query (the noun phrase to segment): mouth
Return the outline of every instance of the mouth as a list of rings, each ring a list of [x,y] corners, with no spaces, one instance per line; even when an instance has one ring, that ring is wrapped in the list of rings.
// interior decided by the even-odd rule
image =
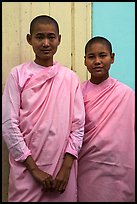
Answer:
[[[103,67],[94,67],[93,69],[96,71],[102,71],[103,69]]]
[[[95,67],[92,68],[94,69],[102,69],[104,67],[97,66]]]
[[[52,51],[50,50],[41,50],[41,52],[43,52],[44,54],[48,54]]]

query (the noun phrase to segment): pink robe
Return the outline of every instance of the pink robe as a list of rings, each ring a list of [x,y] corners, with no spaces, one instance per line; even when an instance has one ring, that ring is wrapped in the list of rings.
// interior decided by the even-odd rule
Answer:
[[[78,167],[78,202],[135,202],[135,190],[134,186],[135,174],[135,126],[135,98],[134,91],[125,85],[110,76],[107,80],[98,85],[93,84],[89,81],[85,81],[82,85],[82,89],[84,98],[86,117],[85,118],[85,133],[82,147],[79,154]]]
[[[74,162],[67,187],[63,194],[52,192],[44,192],[41,185],[37,183],[27,169],[22,163],[27,157],[29,155],[31,155],[40,169],[47,172],[55,177],[62,163],[65,152],[69,152],[77,158],[83,141],[85,115],[83,98],[80,85],[78,78],[74,72],[56,62],[52,67],[45,68],[33,62],[28,62],[15,67],[10,74],[6,83],[3,98],[3,137],[8,146],[9,152],[10,171],[9,180],[9,202],[63,202],[68,201],[72,202],[77,201],[77,159]]]

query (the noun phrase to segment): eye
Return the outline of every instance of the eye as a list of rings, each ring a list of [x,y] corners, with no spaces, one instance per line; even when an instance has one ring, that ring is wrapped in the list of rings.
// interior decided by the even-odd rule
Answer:
[[[107,56],[107,54],[101,54],[100,57],[103,58]]]
[[[56,38],[56,37],[52,35],[53,36],[48,36],[48,39],[52,40]]]
[[[36,39],[40,39],[39,40],[43,39],[43,36],[37,36]]]
[[[88,55],[88,59],[94,59],[95,56],[94,55],[90,55],[89,57]]]
[[[55,38],[55,36],[49,36],[49,38]]]

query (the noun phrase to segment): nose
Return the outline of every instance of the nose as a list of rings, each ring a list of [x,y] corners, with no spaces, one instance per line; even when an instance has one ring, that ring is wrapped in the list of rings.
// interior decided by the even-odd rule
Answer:
[[[46,37],[43,41],[42,45],[44,46],[42,47],[49,46],[49,41]]]
[[[95,60],[95,64],[100,64],[101,62],[100,58],[98,57],[96,57]]]

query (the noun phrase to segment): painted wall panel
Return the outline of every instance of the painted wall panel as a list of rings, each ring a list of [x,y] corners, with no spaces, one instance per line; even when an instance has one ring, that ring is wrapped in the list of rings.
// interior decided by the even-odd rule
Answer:
[[[71,3],[69,2],[61,2],[63,3],[57,2],[50,2],[50,15],[56,19],[59,23],[60,32],[61,36],[61,42],[58,48],[58,52],[55,55],[55,60],[59,61],[62,64],[71,68]]]
[[[17,27],[19,31],[20,35],[20,42],[19,40],[20,48],[20,53],[18,54],[20,58],[20,63],[22,63],[26,61],[27,61],[33,57],[31,56],[35,56],[34,55],[31,48],[29,44],[27,43],[26,38],[27,33],[29,33],[29,26],[30,20],[32,17],[32,3],[27,3],[26,5],[26,2],[21,2],[20,4],[19,2],[20,8],[19,21],[20,25],[21,26]]]
[[[115,63],[111,66],[111,70],[110,72],[111,76],[112,76],[118,79],[129,86],[134,90],[135,88],[135,3],[133,2],[93,2],[92,5],[93,14],[92,12],[93,19],[92,26],[92,31],[93,36],[101,35],[107,38],[112,42],[113,50],[115,53]]]
[[[91,33],[91,4],[89,3],[87,3],[87,6],[83,8],[83,3],[79,2],[76,2],[75,4],[76,8],[74,8],[75,10],[74,14],[75,14],[74,20],[75,18],[74,27],[75,38],[74,41],[71,43],[74,43],[75,64],[72,66],[74,67],[76,72],[80,77],[83,82],[88,77],[88,73],[87,70],[84,65],[84,53],[85,45],[88,39],[91,38],[91,35],[88,34]],[[90,16],[89,14],[90,12]]]
[[[5,3],[3,3],[2,6],[3,6],[2,9],[2,84],[3,86],[8,73],[12,66],[16,65],[16,64],[20,63],[20,54],[19,56],[20,50],[20,31],[18,28],[20,27],[19,20],[18,21],[20,14],[20,8],[19,3],[14,4],[16,5]]]
[[[26,34],[29,33],[29,25],[31,21],[35,16],[43,14],[47,14],[53,16],[59,22],[60,32],[62,39],[61,43],[55,56],[55,60],[56,60],[72,69],[76,71],[80,77],[83,82],[87,77],[87,71],[83,67],[83,49],[87,40],[91,35],[91,2],[44,2],[2,2],[2,31],[3,35],[2,39],[3,47],[3,56],[2,60],[3,64],[2,70],[3,80],[3,87],[7,76],[7,75],[11,68],[18,64],[34,59],[34,54],[31,47],[26,40]],[[8,61],[5,59],[8,55]]]
[[[59,46],[57,52],[54,59],[67,66],[78,74],[81,80],[82,81],[86,79],[88,74],[85,68],[83,63],[84,57],[84,51],[83,49],[87,40],[91,35],[91,2],[27,2],[2,2],[2,87],[4,87],[5,81],[10,70],[13,67],[24,62],[29,61],[34,59],[34,54],[30,45],[27,43],[26,38],[27,33],[29,33],[29,25],[31,21],[35,16],[45,14],[51,15],[53,17],[58,21],[62,38],[61,44]],[[2,142],[2,200],[3,202],[7,201],[8,183],[9,166],[8,161],[8,153],[7,148],[3,140]]]

